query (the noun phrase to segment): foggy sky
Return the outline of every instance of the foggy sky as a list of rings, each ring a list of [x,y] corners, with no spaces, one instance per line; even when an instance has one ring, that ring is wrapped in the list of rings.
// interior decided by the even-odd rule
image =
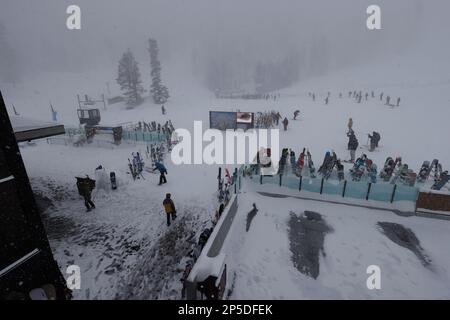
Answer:
[[[10,63],[20,65],[20,73],[47,71],[70,71],[96,67],[113,67],[127,47],[133,51],[139,62],[148,63],[147,39],[154,36],[160,44],[162,63],[181,58],[188,64],[197,59],[201,62],[211,57],[222,56],[237,68],[260,61],[278,60],[294,50],[302,56],[303,77],[320,72],[312,61],[316,58],[327,60],[324,72],[373,59],[378,59],[412,49],[421,38],[426,38],[430,43],[430,50],[437,50],[441,42],[448,38],[447,15],[450,10],[450,1],[440,0],[429,1],[419,0],[237,0],[1,0],[0,15],[0,24],[5,27],[7,40],[15,54]],[[382,9],[382,31],[368,31],[365,26],[367,6],[371,4],[379,4]],[[82,13],[82,30],[67,31],[65,24],[67,18],[66,7],[72,4],[80,5]],[[318,51],[327,57],[317,58],[312,48],[319,43]]]

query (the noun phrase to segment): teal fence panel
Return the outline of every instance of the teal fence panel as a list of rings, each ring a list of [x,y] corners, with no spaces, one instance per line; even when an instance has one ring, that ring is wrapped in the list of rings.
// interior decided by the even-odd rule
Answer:
[[[324,180],[323,190],[323,194],[334,195],[339,195],[341,196],[343,191],[344,185],[344,181],[334,180],[329,180]]]
[[[396,192],[395,191],[394,201],[416,201],[418,193],[418,188],[401,185],[397,185]]]
[[[345,195],[345,197],[355,198],[356,199],[365,199],[367,195],[368,186],[368,182],[364,181],[356,182],[358,181],[348,181],[347,184]]]
[[[283,174],[282,179],[282,186],[284,186],[293,189],[298,189],[299,186],[300,178],[292,175],[288,175],[284,176]]]
[[[275,176],[262,176],[262,183],[265,184],[279,184],[279,176],[277,175],[273,175]]]
[[[371,186],[371,190],[369,196],[369,200],[381,201],[385,202],[389,202],[391,201],[392,193],[394,188],[394,184],[384,183],[373,183]]]
[[[132,141],[140,141],[150,143],[163,142],[167,140],[165,134],[156,132],[131,131],[127,131],[125,129],[122,133],[122,138],[123,140]]]
[[[319,178],[313,178],[303,177],[302,182],[302,191],[307,191],[311,192],[320,193],[321,183],[321,179]]]

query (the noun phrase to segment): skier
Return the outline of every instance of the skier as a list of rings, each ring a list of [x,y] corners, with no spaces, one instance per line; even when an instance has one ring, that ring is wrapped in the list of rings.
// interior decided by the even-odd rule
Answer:
[[[353,122],[352,118],[349,118],[348,125],[347,123],[348,128],[348,132],[347,133],[353,132],[352,128],[353,126]]]
[[[350,149],[350,161],[352,164],[355,160],[355,153],[359,145],[359,143],[353,131],[352,131],[348,133],[347,136],[349,139],[348,146],[349,151]]]
[[[95,188],[95,180],[90,179],[87,175],[86,178],[76,178],[77,180],[77,185],[79,193],[83,198],[87,209],[87,212],[89,212],[93,209],[95,209],[95,205],[93,202],[91,197],[93,189]]]
[[[386,99],[386,105],[390,105],[390,96],[387,96]]]
[[[278,126],[279,125],[279,121],[280,121],[282,117],[280,113],[278,111],[275,116],[276,125]]]
[[[283,121],[284,132],[285,131],[287,131],[288,124],[289,122],[286,116]]]
[[[328,105],[329,100],[329,96],[328,95],[325,99],[325,105]]]
[[[315,100],[315,93],[313,93],[312,98],[314,102]]]
[[[164,106],[164,105],[161,106],[162,114],[163,115],[165,115],[166,114],[166,110]]]
[[[384,100],[383,99],[384,92],[383,94],[383,91],[380,95],[380,101]]]
[[[401,100],[399,96],[397,99],[397,101],[396,106],[399,107],[400,101]]]
[[[381,139],[380,134],[374,131],[373,131],[372,135],[368,134],[368,136],[370,140],[370,144],[369,151],[372,152],[374,151],[376,147],[378,147],[379,140]]]
[[[172,221],[176,219],[176,212],[177,214],[173,200],[171,198],[171,194],[167,192],[166,197],[163,201],[163,204],[167,218],[167,226],[170,226],[172,219]]]
[[[167,170],[164,165],[160,162],[156,161],[155,164],[155,168],[152,170],[158,170],[160,173],[160,177],[159,184],[157,185],[162,185],[163,183],[167,183],[167,180],[165,175],[167,174]]]
[[[366,92],[365,95],[365,99],[367,102],[369,94]]]
[[[297,117],[300,113],[299,109],[298,111],[297,109],[294,113],[294,119],[295,121]]]

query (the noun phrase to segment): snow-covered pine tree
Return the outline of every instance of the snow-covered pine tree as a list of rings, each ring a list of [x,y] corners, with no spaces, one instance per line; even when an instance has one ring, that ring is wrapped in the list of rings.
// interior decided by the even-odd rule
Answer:
[[[169,93],[168,88],[161,83],[161,65],[158,58],[158,53],[159,51],[156,39],[149,38],[149,48],[151,71],[152,82],[150,91],[153,97],[154,102],[158,104],[162,104],[166,103],[169,97]]]
[[[118,73],[118,77],[116,80],[124,94],[126,101],[128,105],[133,106],[140,104],[143,100],[141,95],[144,91],[142,84],[139,68],[137,63],[130,49],[128,49],[123,55],[119,62]]]

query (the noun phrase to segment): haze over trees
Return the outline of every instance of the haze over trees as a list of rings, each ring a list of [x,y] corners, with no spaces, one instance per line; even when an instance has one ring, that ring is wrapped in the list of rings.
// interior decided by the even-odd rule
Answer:
[[[158,55],[159,51],[157,41],[151,38],[149,40],[149,49],[148,49],[150,56],[151,75],[152,81],[150,89],[150,93],[152,94],[153,99],[156,104],[162,104],[166,103],[169,97],[169,92],[166,86],[163,85],[161,79],[161,64],[159,60]]]
[[[143,101],[142,96],[144,89],[142,85],[141,76],[138,66],[133,54],[129,48],[123,55],[119,62],[118,72],[118,76],[116,80],[120,87],[126,99],[127,105],[131,106],[135,106],[139,104]]]

